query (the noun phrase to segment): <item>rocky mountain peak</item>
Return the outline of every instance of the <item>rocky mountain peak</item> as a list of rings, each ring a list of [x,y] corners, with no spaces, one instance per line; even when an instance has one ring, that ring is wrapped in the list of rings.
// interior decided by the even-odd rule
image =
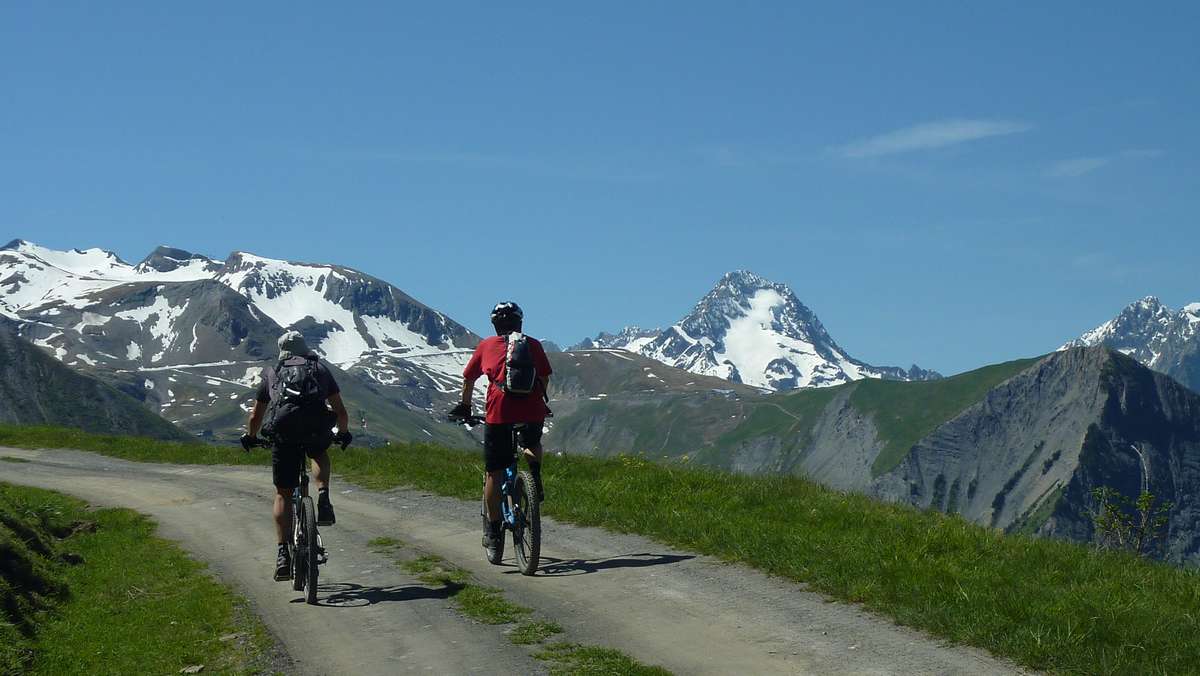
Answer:
[[[1172,310],[1154,296],[1148,296],[1126,306],[1115,318],[1083,334],[1078,338],[1063,345],[1060,349],[1082,346],[1105,345],[1137,360],[1148,367],[1170,375],[1193,389],[1200,389],[1200,303],[1193,303],[1180,310]]]
[[[164,245],[160,245],[136,266],[137,271],[145,271],[170,272],[191,264],[198,263],[214,270],[220,265],[205,256],[189,252],[185,250]]]
[[[815,314],[805,306],[788,286],[769,280],[745,269],[726,273],[712,289],[678,325],[695,339],[707,338],[719,350],[724,347],[724,336],[735,320],[752,316],[762,330],[805,341],[820,341],[838,349]]]
[[[623,349],[636,352],[645,344],[661,334],[661,328],[646,329],[636,326],[630,326],[624,328],[616,333],[601,332],[594,338],[586,338],[582,341],[567,348],[571,350],[606,349]]]
[[[660,331],[645,331],[632,326],[615,335],[604,333],[577,345],[575,349],[600,348],[625,349],[698,374],[713,376],[762,388],[777,390],[834,385],[865,377],[907,380],[938,378],[938,374],[915,367],[907,370],[894,367],[873,367],[850,357],[835,343],[814,313],[804,305],[790,288],[747,270],[736,270],[725,274],[679,323]]]

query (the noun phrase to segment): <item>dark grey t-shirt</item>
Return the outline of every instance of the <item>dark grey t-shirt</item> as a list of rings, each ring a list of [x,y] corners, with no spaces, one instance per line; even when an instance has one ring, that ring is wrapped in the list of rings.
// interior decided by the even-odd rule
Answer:
[[[318,379],[326,393],[329,396],[340,393],[340,389],[331,373],[323,362],[318,361],[317,365]],[[269,403],[270,399],[269,392],[269,387],[268,372],[274,370],[274,367],[264,367],[260,376],[260,382],[257,389],[256,400],[263,403]]]

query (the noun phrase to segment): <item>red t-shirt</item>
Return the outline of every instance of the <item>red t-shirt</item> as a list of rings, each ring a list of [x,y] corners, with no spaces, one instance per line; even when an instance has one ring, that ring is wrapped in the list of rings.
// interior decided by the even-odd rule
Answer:
[[[547,409],[543,397],[546,379],[551,375],[552,369],[540,342],[526,335],[539,379],[534,392],[523,396],[506,395],[495,383],[503,379],[507,350],[506,338],[500,336],[493,336],[483,340],[477,347],[463,374],[465,379],[473,381],[486,374],[490,383],[487,393],[485,422],[492,424],[540,422],[546,418]]]

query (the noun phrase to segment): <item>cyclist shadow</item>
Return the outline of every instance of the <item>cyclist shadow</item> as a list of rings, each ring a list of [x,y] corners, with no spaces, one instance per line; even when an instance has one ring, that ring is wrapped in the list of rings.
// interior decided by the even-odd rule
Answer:
[[[641,568],[679,563],[696,557],[691,555],[656,554],[642,553],[599,559],[573,559],[567,560],[544,556],[536,574],[549,577],[581,575],[601,572],[607,570],[627,568]],[[505,572],[510,574],[518,572],[514,570]]]
[[[416,585],[402,585],[385,587],[375,586],[364,586],[352,583],[319,584],[317,606],[344,608],[362,607],[387,602],[400,602],[427,599],[445,600],[460,592],[463,586],[451,583],[436,588]],[[296,598],[291,603],[304,603],[304,598]]]

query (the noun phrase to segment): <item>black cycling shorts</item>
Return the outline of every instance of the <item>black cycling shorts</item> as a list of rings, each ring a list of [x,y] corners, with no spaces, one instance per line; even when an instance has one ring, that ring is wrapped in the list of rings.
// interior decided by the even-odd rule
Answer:
[[[306,457],[313,458],[318,456],[330,447],[332,439],[327,440],[315,440],[309,443],[276,445],[272,447],[272,472],[274,485],[279,488],[288,489],[295,489],[299,484],[299,473],[303,466]]]
[[[484,449],[485,469],[490,472],[503,469],[513,464],[516,451],[512,442],[512,424],[489,424],[485,424],[484,439]],[[518,442],[522,448],[531,449],[536,448],[540,443],[543,432],[543,423],[539,421],[524,426],[518,432]]]

